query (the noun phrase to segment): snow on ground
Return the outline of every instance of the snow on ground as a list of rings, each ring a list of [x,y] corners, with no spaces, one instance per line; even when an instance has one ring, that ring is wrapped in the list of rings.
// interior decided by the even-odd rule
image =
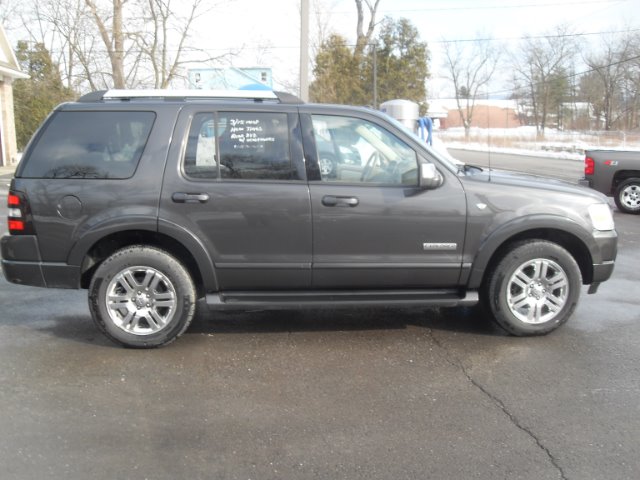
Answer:
[[[549,150],[543,150],[520,148],[493,146],[489,144],[454,142],[445,142],[448,149],[453,149],[488,152],[503,153],[527,156],[531,156],[557,158],[580,161],[584,161],[584,152],[580,153],[563,151]]]
[[[470,132],[469,141],[465,141],[464,128],[454,128],[434,131],[434,138],[438,138],[450,149],[457,149],[477,151],[489,151],[493,152],[568,159],[579,161],[584,160],[584,151],[591,149],[626,150],[640,150],[640,135],[621,132],[571,132],[554,130],[550,129],[546,130],[544,139],[538,139],[535,127],[523,127],[504,129],[484,129],[473,127]]]

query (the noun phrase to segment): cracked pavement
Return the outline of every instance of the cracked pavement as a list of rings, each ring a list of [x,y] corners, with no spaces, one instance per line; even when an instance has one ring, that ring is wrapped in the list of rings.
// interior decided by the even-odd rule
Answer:
[[[518,428],[531,437],[531,438],[541,450],[545,452],[551,463],[558,471],[562,480],[567,478],[557,460],[547,447],[543,444],[538,436],[529,428],[523,425],[517,417],[512,413],[504,402],[487,390],[487,387],[481,384],[471,376],[465,367],[435,336],[432,329],[431,333],[434,343],[444,351],[446,360],[453,366],[458,368],[464,375],[472,385],[493,401],[497,408],[503,411],[506,417],[511,421],[514,426]]]
[[[85,292],[46,290],[9,285],[0,277],[0,468],[2,480],[51,478],[244,479],[578,479],[636,479],[640,471],[640,317],[637,264],[640,228],[638,217],[615,215],[621,239],[620,254],[612,280],[602,285],[597,295],[583,295],[575,315],[568,324],[549,336],[523,339],[506,336],[485,321],[476,309],[384,309],[229,313],[212,316],[201,312],[185,336],[167,348],[148,351],[123,350],[108,343],[91,324]]]

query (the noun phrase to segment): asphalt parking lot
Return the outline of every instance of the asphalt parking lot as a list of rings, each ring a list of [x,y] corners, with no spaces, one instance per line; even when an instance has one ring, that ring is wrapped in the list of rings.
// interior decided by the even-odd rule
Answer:
[[[495,329],[474,309],[386,309],[227,313],[214,316],[201,312],[185,336],[163,350],[133,351],[111,345],[92,325],[84,292],[37,289],[12,285],[0,278],[0,478],[5,479],[187,479],[459,479],[636,479],[640,473],[640,311],[638,258],[640,254],[640,217],[616,214],[620,252],[613,278],[595,295],[584,295],[574,317],[562,329],[542,338],[512,338]]]

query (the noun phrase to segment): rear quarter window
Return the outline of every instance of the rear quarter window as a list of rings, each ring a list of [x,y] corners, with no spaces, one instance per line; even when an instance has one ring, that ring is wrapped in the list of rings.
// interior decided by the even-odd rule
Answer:
[[[130,111],[71,112],[66,111],[55,113],[39,136],[23,161],[24,165],[20,176],[24,178],[67,178],[120,179],[129,178],[134,174],[145,147],[155,119],[155,113]]]

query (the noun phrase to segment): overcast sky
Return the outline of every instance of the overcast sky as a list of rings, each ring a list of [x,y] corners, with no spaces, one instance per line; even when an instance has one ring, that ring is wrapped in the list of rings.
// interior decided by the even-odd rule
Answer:
[[[407,17],[418,30],[422,40],[427,41],[431,56],[430,66],[432,77],[428,84],[429,95],[433,97],[447,97],[451,89],[449,83],[442,79],[442,42],[471,39],[481,36],[493,38],[507,49],[514,46],[518,38],[527,35],[538,35],[550,32],[558,25],[564,24],[586,41],[596,45],[603,32],[640,29],[640,0],[381,0],[378,21],[386,15],[394,18]],[[300,30],[300,0],[207,0],[210,10],[199,19],[193,27],[190,43],[217,56],[232,50],[242,52],[231,60],[235,67],[272,67],[275,87],[292,90],[298,85]],[[311,5],[310,28],[312,37],[316,37],[319,19],[332,32],[340,34],[355,43],[356,25],[355,0],[309,0]],[[12,43],[28,37],[23,28],[13,28],[8,31]],[[174,5],[186,6],[191,2],[174,0]],[[490,88],[499,90],[505,86],[495,82]]]
[[[422,39],[427,41],[432,54],[431,68],[434,78],[430,90],[435,95],[444,88],[437,79],[442,63],[441,42],[474,38],[478,33],[503,41],[507,46],[525,34],[533,35],[545,33],[560,24],[567,24],[575,33],[586,34],[640,28],[640,0],[442,0],[438,1],[420,0],[381,0],[379,18],[389,15],[395,18],[406,17],[417,27]],[[233,61],[235,66],[273,66],[275,82],[290,84],[293,76],[297,75],[299,52],[299,0],[235,0],[216,8],[200,25],[206,25],[206,34],[200,36],[208,39],[219,51],[244,45],[244,53]],[[331,30],[346,37],[351,41],[355,40],[356,19],[355,2],[351,0],[310,0],[312,10],[310,26],[313,35],[317,24],[314,10],[318,10],[321,18],[330,25]],[[588,41],[597,41],[598,35],[584,35]]]

